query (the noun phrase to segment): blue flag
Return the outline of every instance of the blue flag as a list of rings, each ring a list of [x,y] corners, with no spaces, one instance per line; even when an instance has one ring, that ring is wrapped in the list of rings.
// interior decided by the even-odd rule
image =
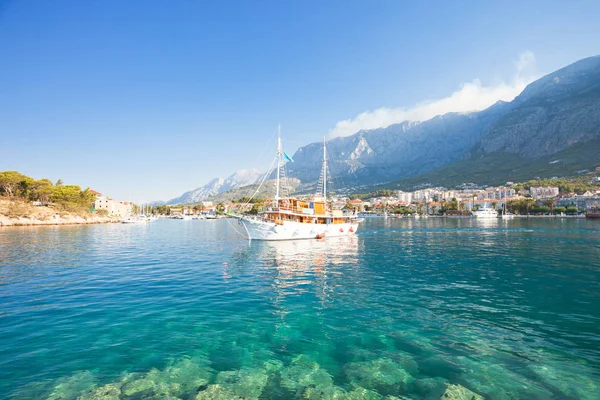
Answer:
[[[288,155],[284,152],[283,154],[285,159],[291,162],[294,162],[294,160]]]

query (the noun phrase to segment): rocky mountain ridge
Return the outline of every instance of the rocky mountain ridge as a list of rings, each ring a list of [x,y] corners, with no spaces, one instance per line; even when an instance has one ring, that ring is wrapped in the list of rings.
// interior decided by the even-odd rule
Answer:
[[[576,62],[543,77],[530,84],[511,102],[499,102],[482,111],[467,113],[447,113],[422,122],[406,121],[383,128],[360,131],[350,136],[334,138],[327,143],[329,164],[336,188],[374,185],[414,177],[468,160],[480,160],[483,164],[488,156],[496,161],[502,158],[498,153],[517,155],[520,160],[533,160],[551,155],[575,145],[587,142],[596,143],[600,136],[600,56],[594,56]],[[317,142],[299,148],[293,156],[294,162],[287,165],[288,176],[300,180],[303,191],[317,184],[321,172],[323,143]],[[168,202],[168,204],[196,202],[251,183],[260,175],[252,175],[253,180],[235,178],[237,173],[226,179],[216,178],[205,185]]]
[[[167,201],[166,205],[185,204],[191,204],[200,202],[214,196],[245,186],[250,185],[257,181],[265,172],[255,169],[237,171],[228,177],[226,178],[217,178],[213,179],[203,186],[184,193],[180,196]]]
[[[328,150],[332,172],[348,184],[374,184],[422,174],[470,158],[484,158],[489,154],[500,151],[516,154],[523,158],[532,159],[553,154],[575,144],[590,141],[600,137],[600,55],[581,60],[545,76],[527,86],[523,92],[509,103],[500,101],[483,111],[468,113],[449,113],[418,123],[406,121],[383,128],[360,131],[353,135],[328,141]],[[295,163],[289,166],[290,174],[305,183],[318,179],[322,154],[322,143],[314,143],[300,148],[294,156]]]

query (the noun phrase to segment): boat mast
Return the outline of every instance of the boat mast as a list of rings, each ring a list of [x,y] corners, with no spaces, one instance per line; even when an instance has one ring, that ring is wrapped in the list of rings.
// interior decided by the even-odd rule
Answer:
[[[323,196],[326,202],[327,190],[327,168],[326,147],[326,138],[324,137],[323,158]]]
[[[282,149],[280,133],[280,123],[278,126],[278,137],[277,158],[277,172],[276,187],[275,202],[278,206],[279,195],[280,189],[280,175],[281,163]]]

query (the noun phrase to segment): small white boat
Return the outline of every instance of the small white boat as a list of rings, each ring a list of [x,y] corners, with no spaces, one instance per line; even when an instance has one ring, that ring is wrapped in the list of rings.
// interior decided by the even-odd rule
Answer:
[[[497,211],[490,208],[483,208],[476,211],[471,211],[471,212],[473,216],[474,217],[478,219],[485,219],[498,218],[498,213]]]
[[[503,208],[501,218],[505,220],[514,219],[514,214],[512,214],[506,210],[506,205],[504,205]]]
[[[126,224],[136,224],[143,223],[147,222],[147,220],[136,217],[131,217],[121,221],[121,223]]]

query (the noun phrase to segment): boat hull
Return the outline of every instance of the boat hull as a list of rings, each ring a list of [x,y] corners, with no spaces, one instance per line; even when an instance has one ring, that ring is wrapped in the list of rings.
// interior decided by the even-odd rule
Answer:
[[[321,238],[336,237],[353,235],[357,231],[359,221],[355,221],[338,224],[317,224],[303,223],[288,221],[281,225],[265,221],[246,218],[241,218],[240,221],[243,225],[250,240],[256,240],[272,241],[285,240],[316,239]]]

